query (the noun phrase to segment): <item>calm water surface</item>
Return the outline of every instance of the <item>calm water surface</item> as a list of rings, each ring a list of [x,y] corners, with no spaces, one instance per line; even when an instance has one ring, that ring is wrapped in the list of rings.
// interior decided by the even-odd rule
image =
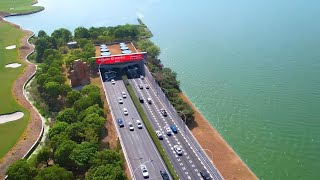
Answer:
[[[36,32],[41,29],[51,32],[60,27],[65,27],[71,30],[78,26],[107,26],[128,23],[137,23],[136,18],[141,16],[155,35],[154,40],[162,50],[161,59],[165,65],[172,68],[177,72],[182,88],[204,115],[222,135],[259,178],[264,179],[320,179],[320,41],[320,2],[315,0],[304,1],[300,0],[264,0],[257,2],[251,0],[223,1],[214,0],[208,1],[132,0],[115,1],[107,0],[76,1],[54,0],[40,0],[40,4],[45,6],[46,10],[34,15],[6,18]]]

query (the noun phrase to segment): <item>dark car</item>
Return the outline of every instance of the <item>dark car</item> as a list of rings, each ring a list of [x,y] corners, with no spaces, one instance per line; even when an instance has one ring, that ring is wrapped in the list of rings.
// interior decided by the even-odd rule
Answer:
[[[164,170],[160,170],[160,173],[163,179],[164,180],[170,180],[168,173]]]
[[[164,109],[160,109],[160,113],[161,112],[163,116],[167,116],[167,111]]]
[[[178,129],[177,129],[176,125],[172,124],[174,125],[171,125],[170,127],[173,132],[173,133],[177,134],[178,133]]]
[[[208,172],[204,171],[200,171],[200,174],[204,180],[211,180],[212,179],[209,174]]]
[[[139,97],[139,99],[140,103],[144,103],[144,99],[141,97]]]
[[[118,118],[118,124],[120,128],[123,127],[124,127],[124,120],[123,122],[122,118]]]

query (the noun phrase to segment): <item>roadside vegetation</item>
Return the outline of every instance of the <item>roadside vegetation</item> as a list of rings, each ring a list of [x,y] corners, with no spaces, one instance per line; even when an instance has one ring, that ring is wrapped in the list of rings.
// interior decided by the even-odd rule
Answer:
[[[16,100],[12,92],[13,86],[14,81],[19,77],[26,67],[26,63],[22,60],[19,59],[18,53],[18,49],[21,45],[20,44],[20,40],[23,36],[23,32],[19,29],[8,23],[0,21],[0,79],[1,84],[0,93],[0,115],[20,111],[24,113],[24,117],[19,120],[2,124],[0,124],[0,158],[2,158],[15,144],[19,138],[23,133],[27,125],[30,115],[29,111],[21,106]],[[22,65],[17,68],[7,68],[4,66],[11,63],[19,63]],[[12,45],[17,45],[16,49],[7,50],[6,47]]]
[[[33,12],[37,12],[43,10],[44,8],[40,6],[30,6],[33,4],[37,2],[37,0],[1,0],[0,3],[0,14],[1,12],[9,14],[14,14],[18,13],[21,14]]]

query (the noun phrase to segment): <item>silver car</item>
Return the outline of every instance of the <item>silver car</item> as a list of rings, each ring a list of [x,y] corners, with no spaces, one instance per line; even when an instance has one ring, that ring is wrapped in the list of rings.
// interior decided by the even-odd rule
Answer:
[[[182,150],[181,146],[177,145],[176,146],[175,144],[174,149],[178,155],[182,155]]]

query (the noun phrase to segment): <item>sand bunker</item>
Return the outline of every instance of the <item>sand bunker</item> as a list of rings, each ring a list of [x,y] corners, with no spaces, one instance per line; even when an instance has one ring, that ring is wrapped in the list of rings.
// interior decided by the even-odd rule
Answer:
[[[10,45],[12,46],[7,46],[6,49],[10,50],[11,49],[15,49],[16,47],[16,45]]]
[[[21,66],[21,64],[17,63],[10,63],[12,64],[8,64],[4,67],[9,68],[16,68]]]
[[[0,124],[1,124],[17,120],[21,119],[24,115],[24,113],[22,112],[15,112],[15,113],[0,115]]]

